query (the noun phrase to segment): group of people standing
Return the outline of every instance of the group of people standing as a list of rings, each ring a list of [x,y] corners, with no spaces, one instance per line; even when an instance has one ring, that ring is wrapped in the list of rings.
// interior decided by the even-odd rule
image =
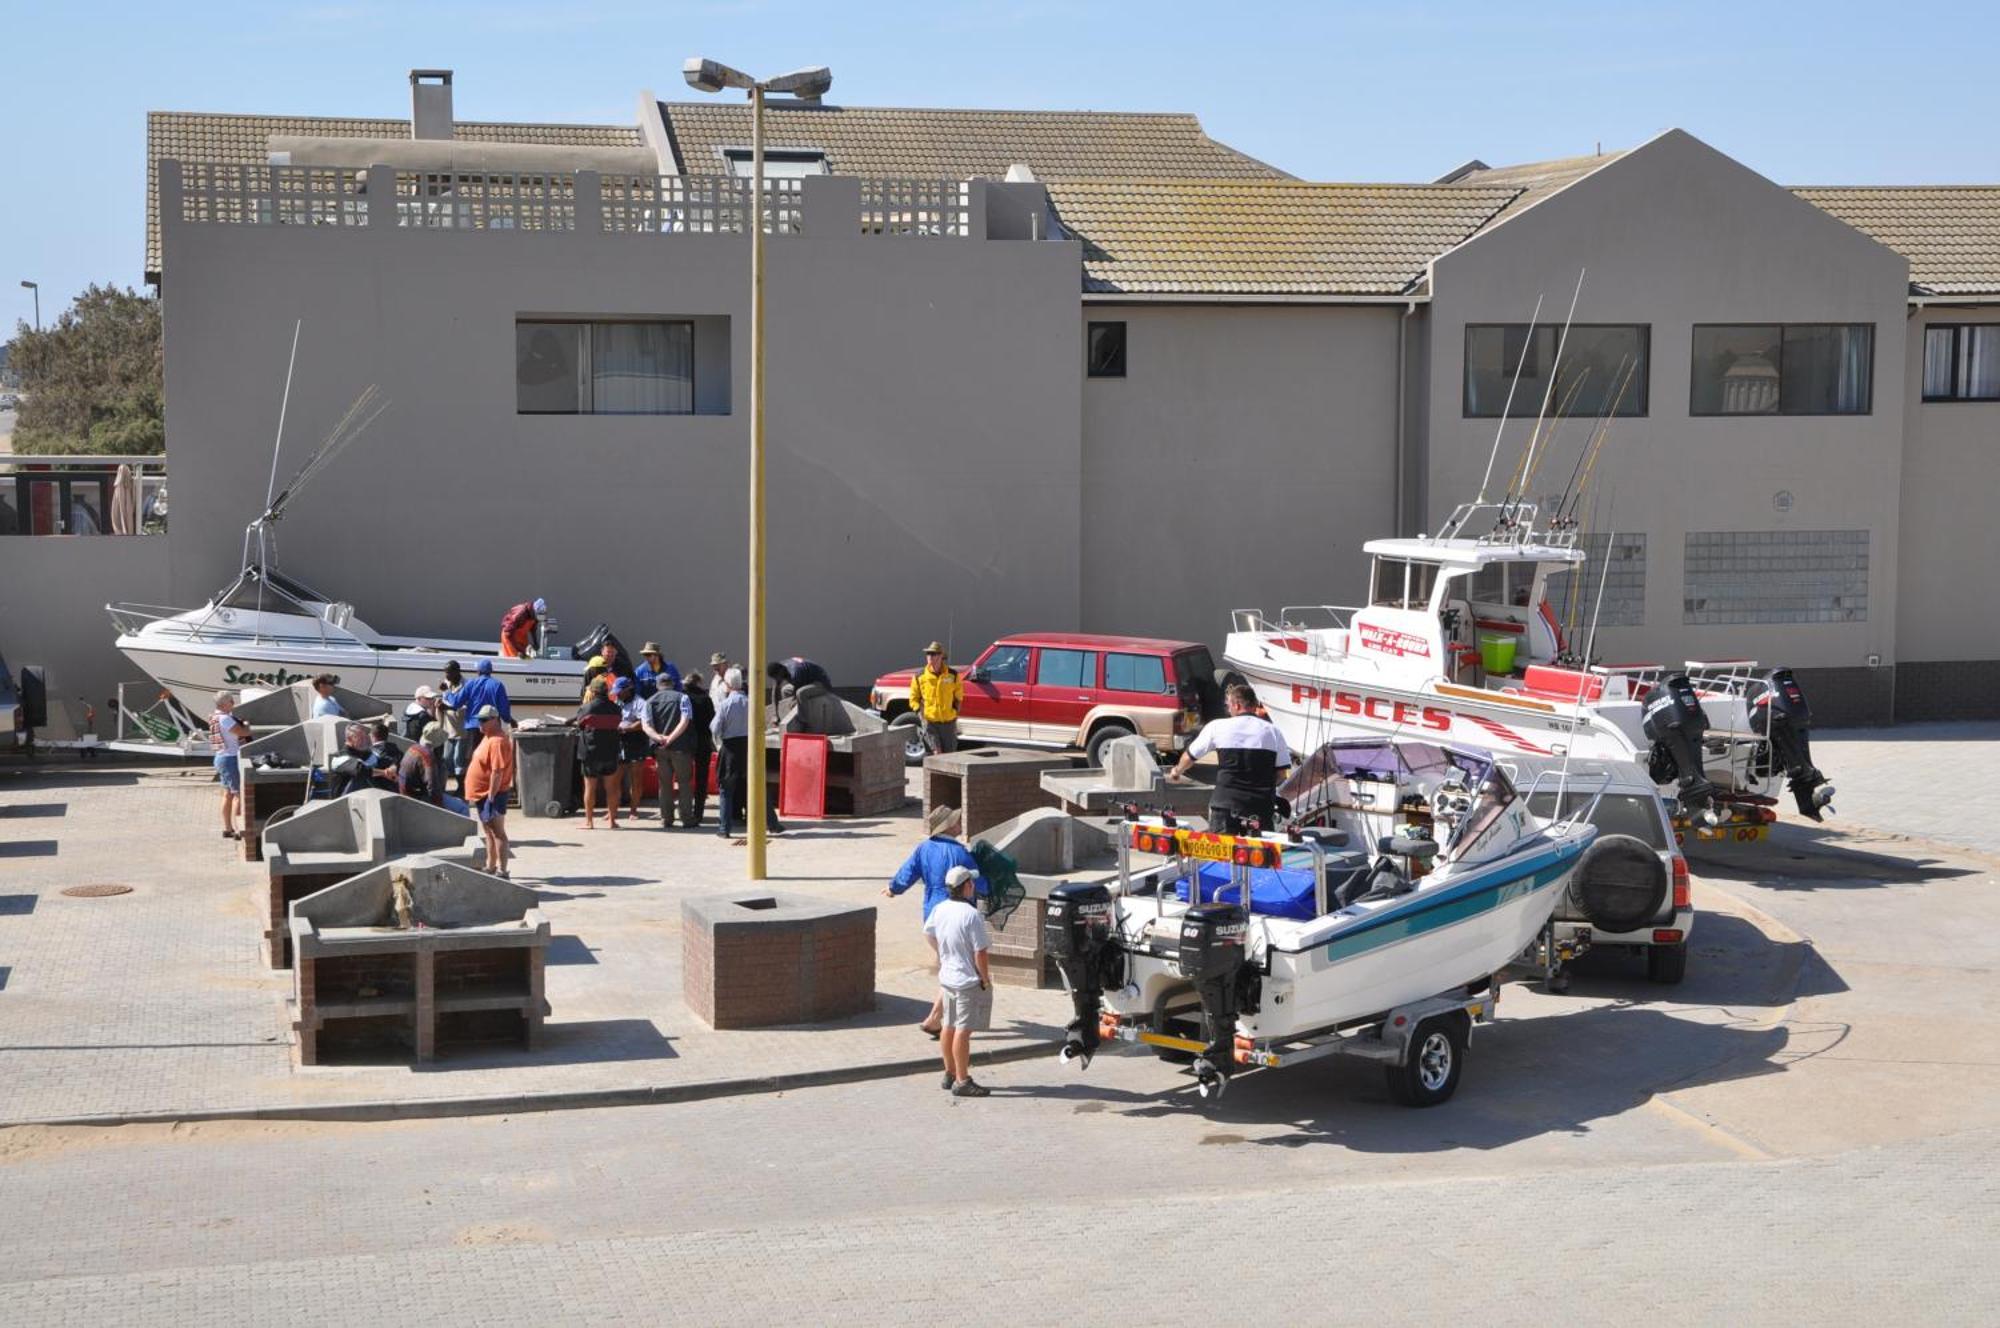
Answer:
[[[737,822],[746,814],[747,750],[751,732],[751,703],[742,669],[718,652],[710,656],[708,671],[683,674],[650,640],[642,647],[638,665],[627,664],[614,642],[607,641],[587,665],[584,699],[573,720],[580,736],[586,829],[594,829],[600,802],[610,829],[618,826],[621,803],[629,820],[638,818],[646,759],[652,758],[657,769],[659,828],[698,828],[704,819],[713,759],[719,800],[716,833],[733,838]],[[774,808],[766,806],[766,825],[771,833],[783,833]]]

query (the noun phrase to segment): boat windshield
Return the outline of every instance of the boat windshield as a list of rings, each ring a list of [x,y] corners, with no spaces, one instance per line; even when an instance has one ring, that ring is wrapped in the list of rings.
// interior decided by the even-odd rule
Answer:
[[[1497,780],[1495,816],[1513,797],[1512,787],[1486,754],[1414,740],[1383,740],[1355,739],[1328,742],[1296,766],[1279,791],[1292,805],[1294,819],[1305,820],[1315,812],[1344,806],[1343,786],[1354,779],[1393,783],[1406,792],[1425,794],[1456,774],[1464,786],[1483,791],[1474,816],[1484,811],[1486,789]]]
[[[273,571],[251,567],[247,567],[231,588],[218,599],[219,606],[237,610],[292,612],[315,617],[314,602],[326,602],[319,594],[293,579]]]
[[[1371,606],[1403,609],[1422,609],[1427,607],[1440,568],[1434,563],[1397,558],[1377,557],[1374,564]]]

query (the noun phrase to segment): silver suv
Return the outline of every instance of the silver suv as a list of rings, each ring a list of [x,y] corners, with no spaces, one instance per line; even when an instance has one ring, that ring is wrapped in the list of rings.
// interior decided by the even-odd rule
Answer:
[[[1572,761],[1565,775],[1558,773],[1562,762],[1537,760],[1517,773],[1518,786],[1529,789],[1528,807],[1542,817],[1556,814],[1558,781],[1562,788],[1560,813],[1567,815],[1604,793],[1591,820],[1600,833],[1577,866],[1567,893],[1554,914],[1558,923],[1583,924],[1592,947],[1621,947],[1645,953],[1648,978],[1661,984],[1677,984],[1684,979],[1693,918],[1688,864],[1680,852],[1669,809],[1645,770],[1632,762]]]

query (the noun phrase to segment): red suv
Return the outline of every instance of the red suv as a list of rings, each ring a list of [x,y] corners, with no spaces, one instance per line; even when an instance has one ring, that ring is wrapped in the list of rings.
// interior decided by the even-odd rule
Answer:
[[[965,693],[957,731],[962,740],[1059,749],[1083,748],[1092,764],[1103,765],[1105,745],[1120,736],[1143,734],[1160,753],[1179,751],[1207,720],[1222,713],[1209,648],[1198,643],[1149,638],[1069,633],[1008,636],[988,647],[962,672]],[[909,711],[909,689],[915,670],[903,670],[878,677],[870,695],[875,710],[891,722]],[[923,748],[913,728],[907,754],[913,763],[922,760]]]

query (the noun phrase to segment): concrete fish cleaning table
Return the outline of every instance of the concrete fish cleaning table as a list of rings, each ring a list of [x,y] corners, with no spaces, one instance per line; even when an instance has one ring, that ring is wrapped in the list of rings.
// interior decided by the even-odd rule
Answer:
[[[236,717],[256,732],[293,726],[313,717],[313,707],[318,699],[318,692],[310,681],[302,681],[240,701],[235,710]],[[391,716],[392,704],[386,700],[335,684],[330,692],[345,718],[357,721],[371,721]]]
[[[318,1065],[330,1054],[400,1048],[422,1063],[455,1048],[506,1040],[534,1048],[549,1007],[544,995],[545,958],[551,932],[532,890],[435,857],[419,856],[384,864],[291,904],[290,936],[296,958],[293,1005],[299,1064]]]
[[[288,909],[291,903],[391,860],[420,853],[472,867],[483,859],[483,846],[476,821],[423,801],[379,790],[362,790],[331,801],[311,803],[265,830],[264,857],[267,875],[265,940],[271,968],[291,967]]]
[[[240,752],[243,806],[242,855],[247,862],[261,859],[263,830],[276,812],[305,803],[311,795],[314,771],[322,771],[343,751],[346,725],[363,721],[327,717],[304,720],[244,744]],[[410,741],[391,731],[391,741],[400,755],[408,749]]]

